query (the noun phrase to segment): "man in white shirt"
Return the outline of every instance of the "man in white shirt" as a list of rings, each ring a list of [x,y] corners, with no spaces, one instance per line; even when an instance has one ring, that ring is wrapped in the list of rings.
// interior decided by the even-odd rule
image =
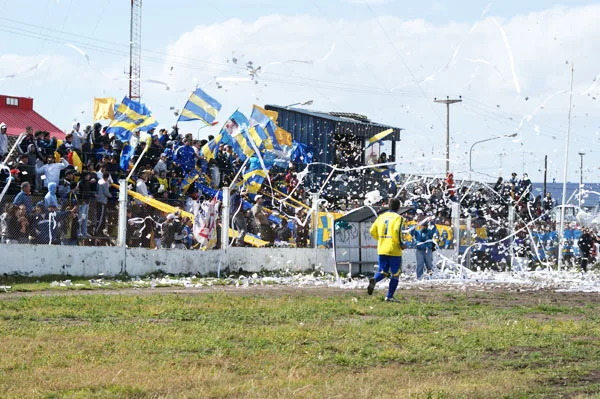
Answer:
[[[41,164],[38,160],[38,165],[36,165],[36,174],[39,176],[44,175],[43,181],[43,185],[47,188],[50,183],[54,183],[58,186],[60,178],[60,171],[65,168],[69,166],[69,163],[62,157],[59,163],[54,163],[54,157],[47,157],[49,163],[45,164]]]
[[[7,125],[4,123],[0,123],[0,160],[4,159],[8,153],[8,142],[7,129]]]
[[[149,176],[152,172],[148,170],[142,172],[136,183],[136,192],[146,197],[149,196],[148,189],[146,184],[149,179]]]
[[[72,147],[81,152],[82,143],[82,139],[84,135],[84,133],[80,131],[80,123],[75,121],[72,126],[73,128],[74,129],[70,132],[73,136]]]
[[[140,141],[140,132],[141,131],[137,130],[135,131],[134,131],[130,138],[129,143],[134,149],[136,148]]]

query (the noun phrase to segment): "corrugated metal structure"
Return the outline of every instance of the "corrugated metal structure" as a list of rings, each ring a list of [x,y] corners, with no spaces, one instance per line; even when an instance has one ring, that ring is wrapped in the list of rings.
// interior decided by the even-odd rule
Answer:
[[[7,126],[7,134],[10,136],[16,136],[25,131],[27,126],[31,126],[34,131],[40,130],[49,132],[52,136],[61,139],[66,135],[60,129],[33,110],[33,98],[0,95],[0,122],[4,122]]]
[[[347,113],[309,111],[304,109],[272,105],[266,105],[265,109],[278,112],[278,126],[291,133],[294,140],[314,147],[314,161],[333,164],[336,151],[336,144],[334,138],[335,134],[346,135],[354,135],[361,140],[362,149],[366,140],[383,131],[391,128],[395,131],[383,140],[396,142],[400,140],[400,128],[385,125],[372,122],[365,116],[357,114]],[[395,159],[396,146],[392,144],[392,155]]]
[[[400,140],[400,128],[372,122],[364,115],[348,113],[311,111],[303,109],[266,104],[265,109],[278,112],[278,126],[291,133],[293,140],[313,147],[313,162],[324,163],[312,166],[302,184],[311,191],[319,190],[322,197],[335,202],[346,202],[360,198],[369,191],[378,190],[385,197],[395,193],[396,186],[390,179],[390,173],[395,168],[366,169],[356,170],[355,167],[365,165],[365,149],[369,139],[381,132],[392,129],[392,133],[386,136],[382,141],[392,141],[390,158],[395,159],[396,153],[396,142]],[[354,170],[334,173],[326,185],[325,181],[330,174],[331,168],[322,164],[333,165]],[[299,163],[298,170],[302,170],[303,166]]]

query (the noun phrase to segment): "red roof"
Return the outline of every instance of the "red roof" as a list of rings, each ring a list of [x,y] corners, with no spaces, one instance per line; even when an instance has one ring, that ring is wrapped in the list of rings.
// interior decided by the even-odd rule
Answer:
[[[35,132],[39,130],[48,131],[51,135],[60,139],[64,138],[65,133],[60,129],[33,110],[33,99],[31,98],[0,95],[0,123],[4,122],[7,126],[7,134],[10,136],[16,136],[25,131],[27,126],[31,126]]]

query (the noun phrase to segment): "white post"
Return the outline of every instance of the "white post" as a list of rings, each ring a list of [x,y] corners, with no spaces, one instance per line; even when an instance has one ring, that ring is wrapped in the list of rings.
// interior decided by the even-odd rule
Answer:
[[[229,236],[230,214],[229,210],[230,206],[230,187],[223,187],[222,192],[222,201],[221,232],[221,249],[227,250],[229,241]]]
[[[558,270],[560,271],[562,266],[564,239],[564,222],[565,216],[566,194],[566,188],[568,172],[568,161],[569,145],[571,122],[572,105],[573,83],[573,79],[574,71],[573,64],[571,64],[571,79],[570,96],[569,109],[568,124],[565,147],[565,156],[564,165],[563,182],[562,199],[560,219],[560,227],[558,233],[559,244],[558,253]]]
[[[460,206],[459,202],[452,202],[451,208],[451,212],[453,231],[454,242],[456,255],[456,259],[458,260],[460,255],[459,253],[460,249]]]
[[[509,238],[508,242],[509,248],[510,262],[511,270],[513,270],[515,253],[514,255],[514,236],[513,236],[515,229],[515,208],[511,205],[509,205],[508,210],[508,232]]]
[[[229,235],[230,213],[229,209],[230,207],[230,187],[222,187],[221,229],[221,248],[224,252],[221,258],[225,257],[225,264],[228,269],[229,267],[229,255],[228,251],[229,243]],[[219,260],[217,271],[217,278],[220,278],[221,262]]]
[[[311,194],[312,217],[312,221],[313,233],[312,237],[313,243],[313,248],[317,249],[318,245],[318,205],[319,195],[320,194],[316,193]]]
[[[118,222],[118,226],[117,245],[120,247],[126,247],[127,216],[127,181],[122,178],[119,182],[119,203]]]
[[[467,268],[471,269],[471,249],[470,249],[472,241],[472,218],[470,214],[467,218],[466,226],[467,238],[467,245],[468,251],[467,264]]]

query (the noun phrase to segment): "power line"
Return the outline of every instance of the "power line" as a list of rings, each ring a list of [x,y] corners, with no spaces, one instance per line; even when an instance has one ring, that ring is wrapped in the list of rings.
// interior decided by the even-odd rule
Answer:
[[[424,99],[431,98],[425,92],[420,83],[406,61],[385,29],[381,23],[379,19],[369,4],[367,0],[365,0],[365,4],[368,8],[375,19],[379,27],[390,43],[392,47],[411,76],[414,82],[419,88]],[[433,106],[429,103],[428,103],[431,110],[438,118],[441,123],[443,123],[442,119]]]

